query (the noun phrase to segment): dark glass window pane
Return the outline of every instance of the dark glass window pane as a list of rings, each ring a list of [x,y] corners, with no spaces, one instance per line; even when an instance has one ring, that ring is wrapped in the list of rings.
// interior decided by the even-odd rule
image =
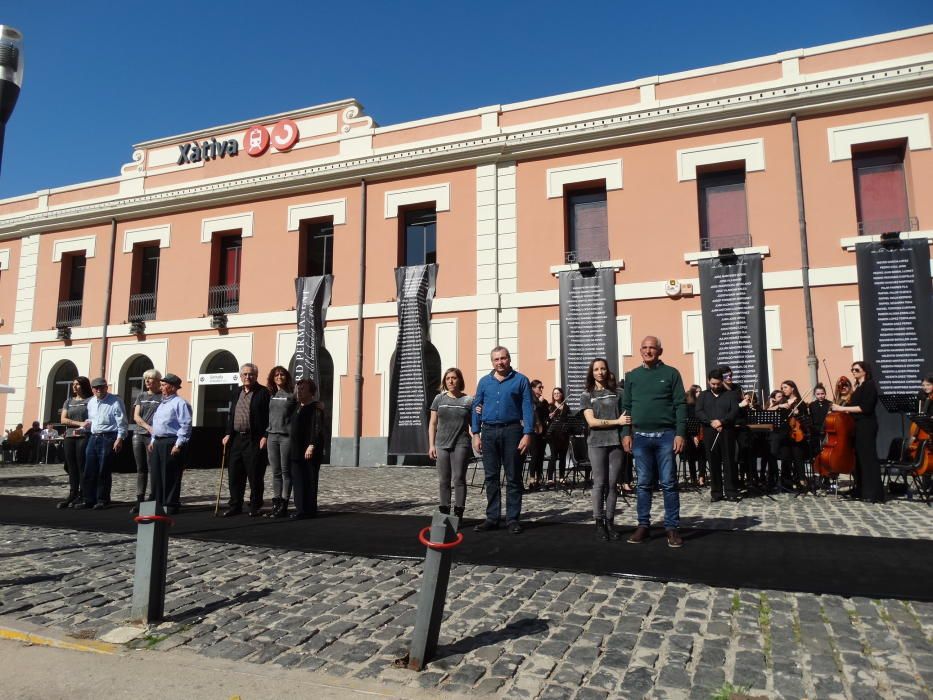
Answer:
[[[402,259],[406,266],[434,263],[437,259],[436,250],[436,213],[434,209],[428,209],[405,212],[405,250]]]
[[[332,274],[333,256],[333,226],[331,222],[322,222],[309,225],[306,230],[305,237],[305,255],[304,266],[302,271],[304,276],[315,276]]]
[[[854,155],[853,160],[856,184],[856,199],[858,219],[861,225],[861,232],[865,234],[877,234],[892,231],[901,231],[910,230],[909,211],[904,170],[902,148]]]
[[[221,239],[221,245],[220,284],[237,284],[240,280],[240,264],[242,245],[242,240],[240,236],[229,236]]]
[[[70,268],[68,298],[69,301],[77,301],[82,299],[83,295],[86,261],[85,255],[72,255],[70,258]]]
[[[600,261],[609,259],[607,208],[606,194],[604,190],[573,193],[567,196],[568,216],[568,249],[574,254],[575,261]]]
[[[158,247],[150,246],[141,249],[140,283],[139,292],[148,294],[155,293],[157,289],[160,257],[160,250]]]

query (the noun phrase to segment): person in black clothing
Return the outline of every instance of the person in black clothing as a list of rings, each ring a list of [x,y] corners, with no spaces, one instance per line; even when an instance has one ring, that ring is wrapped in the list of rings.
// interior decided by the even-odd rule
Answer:
[[[228,462],[229,507],[223,515],[229,517],[242,513],[246,483],[248,479],[250,486],[250,517],[260,516],[263,500],[263,491],[266,462],[265,450],[269,420],[270,395],[268,389],[258,383],[258,367],[250,362],[242,366],[240,372],[242,385],[233,397],[228,415],[227,432],[222,441],[225,450],[230,444],[230,452]]]
[[[71,386],[72,394],[64,403],[61,410],[60,421],[66,428],[64,444],[65,465],[69,478],[69,496],[58,504],[58,508],[72,507],[82,501],[80,487],[83,482],[86,447],[88,439],[84,426],[88,417],[87,404],[92,395],[89,378],[82,376],[74,378]]]
[[[784,380],[780,386],[781,396],[776,399],[772,398],[773,410],[779,410],[785,419],[784,427],[771,433],[771,450],[773,458],[781,460],[781,477],[785,484],[795,483],[797,489],[804,494],[809,490],[805,469],[808,446],[807,434],[810,427],[810,418],[807,404],[803,401],[795,382],[791,380]],[[799,420],[805,436],[799,441],[792,439],[790,423],[791,419]]]
[[[691,385],[685,393],[685,401],[687,410],[688,428],[688,433],[682,458],[687,462],[690,482],[702,488],[705,484],[705,464],[704,447],[699,435],[690,434],[690,420],[696,418],[695,411],[698,398],[703,390],[699,385]]]
[[[855,450],[856,456],[855,485],[851,495],[864,501],[881,504],[885,500],[881,478],[880,464],[877,455],[876,441],[878,429],[878,423],[875,411],[878,398],[877,386],[872,378],[870,365],[862,360],[853,363],[850,370],[855,381],[855,389],[846,405],[832,403],[832,411],[852,413],[855,421]]]
[[[549,403],[543,398],[544,386],[541,380],[535,379],[531,383],[533,411],[535,424],[530,453],[529,474],[529,483],[527,487],[531,490],[538,489],[542,486],[543,478],[543,463],[545,450],[547,443],[545,436],[549,420]]]
[[[550,448],[550,456],[547,472],[547,487],[555,487],[555,467],[557,467],[557,478],[563,483],[565,475],[566,460],[569,444],[569,437],[565,431],[559,427],[566,418],[569,408],[565,401],[565,395],[562,387],[555,387],[552,391],[552,401],[548,406],[548,424],[549,428],[547,442]]]
[[[711,503],[724,499],[733,502],[739,501],[737,485],[736,465],[733,458],[735,449],[735,423],[740,415],[739,403],[740,393],[726,388],[720,369],[712,369],[708,374],[708,389],[702,392],[696,401],[695,416],[702,424],[703,440],[709,465],[712,491]]]
[[[814,388],[814,399],[809,405],[810,418],[811,422],[810,443],[810,456],[813,458],[820,453],[824,434],[823,428],[826,417],[830,411],[832,403],[827,397],[825,386],[819,382]]]
[[[312,379],[301,379],[295,385],[295,397],[299,405],[290,417],[289,448],[289,460],[296,512],[289,517],[294,520],[312,518],[317,515],[317,499],[319,475],[324,447],[324,415],[319,402],[313,400],[318,389]]]

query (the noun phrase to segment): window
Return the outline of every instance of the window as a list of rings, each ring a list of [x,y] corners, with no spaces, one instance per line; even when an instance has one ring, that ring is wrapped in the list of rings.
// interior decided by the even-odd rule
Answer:
[[[242,252],[242,238],[239,234],[216,236],[213,242],[215,247],[216,259],[216,264],[214,276],[215,284],[209,288],[208,313],[214,314],[235,313],[239,311],[240,286],[240,272]]]
[[[889,232],[911,231],[915,226],[910,220],[904,166],[904,146],[900,147],[854,153],[852,158],[855,184],[857,213],[860,234],[872,235]]]
[[[567,223],[567,248],[566,263],[609,260],[607,209],[606,193],[605,186],[598,189],[581,190],[570,192],[565,195]]]
[[[61,409],[66,399],[72,396],[71,386],[74,380],[79,374],[76,365],[70,361],[63,361],[51,374],[49,383],[51,390],[45,417],[45,421],[51,421],[56,424],[60,424]]]
[[[697,182],[698,188],[701,250],[717,250],[721,248],[747,247],[751,243],[748,229],[745,182],[745,172],[744,168],[698,174]]]
[[[128,317],[130,321],[150,320],[155,318],[160,254],[160,248],[156,245],[135,245],[133,253],[133,291],[130,296]]]
[[[319,276],[332,274],[333,264],[333,221],[331,220],[316,222],[307,222],[304,227],[300,244],[299,257],[299,276]]]
[[[122,395],[121,397],[127,410],[128,419],[132,425],[133,418],[134,405],[139,394],[145,390],[143,378],[143,373],[154,368],[152,361],[147,356],[141,355],[132,360],[126,370],[126,373]]]
[[[434,208],[426,209],[412,210],[405,212],[404,221],[405,226],[403,243],[399,263],[408,266],[435,263],[437,259],[436,242],[436,212]]]
[[[84,253],[65,254],[62,259],[60,291],[56,323],[58,327],[80,325],[82,316],[84,280],[85,276],[86,258]]]

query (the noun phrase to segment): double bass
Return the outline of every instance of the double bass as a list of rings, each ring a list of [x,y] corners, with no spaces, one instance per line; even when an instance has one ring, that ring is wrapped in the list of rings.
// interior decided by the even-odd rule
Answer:
[[[851,414],[831,411],[827,414],[823,426],[824,436],[821,443],[821,452],[813,459],[813,472],[824,477],[830,477],[840,474],[851,474],[855,470],[856,460],[854,445],[855,422]],[[838,403],[835,386],[833,392],[834,403]],[[824,368],[829,379],[829,372],[824,358]]]

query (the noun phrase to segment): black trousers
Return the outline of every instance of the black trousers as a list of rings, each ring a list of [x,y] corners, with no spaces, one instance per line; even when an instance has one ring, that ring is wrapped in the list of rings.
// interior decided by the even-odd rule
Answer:
[[[69,479],[69,500],[77,498],[81,491],[81,486],[83,479],[84,471],[85,455],[87,444],[87,435],[78,437],[69,437],[64,440],[64,457]]]
[[[157,437],[154,443],[153,450],[149,458],[149,465],[152,493],[152,499],[167,508],[171,507],[176,508],[180,507],[180,498],[184,453],[184,447],[176,456],[171,453],[176,441],[176,437]]]
[[[806,480],[805,463],[808,450],[808,443],[806,439],[801,442],[796,442],[790,439],[789,435],[785,430],[771,432],[770,440],[771,453],[769,457],[769,483],[773,485],[777,483],[777,469],[776,464],[777,460],[781,459],[781,478],[786,482],[792,481],[799,482]]]
[[[229,504],[230,508],[242,508],[244,503],[245,490],[248,479],[250,487],[250,510],[259,510],[263,504],[264,477],[266,468],[266,460],[264,452],[259,446],[260,437],[247,434],[234,434],[230,442],[230,451],[228,459],[228,483],[230,495]]]
[[[317,513],[317,501],[320,465],[320,461],[316,458],[311,460],[299,459],[290,459],[290,469],[294,498],[295,507],[298,514],[307,515],[313,515]]]
[[[885,498],[881,477],[881,469],[877,454],[876,441],[878,429],[877,419],[872,416],[858,419],[855,424],[856,482],[856,491],[859,498],[864,501],[875,502],[883,502]]]
[[[737,471],[734,456],[736,444],[734,430],[730,429],[725,429],[716,435],[712,430],[708,431],[704,430],[704,442],[710,474],[712,496],[722,495],[728,498],[736,497],[738,493],[737,486]]]

